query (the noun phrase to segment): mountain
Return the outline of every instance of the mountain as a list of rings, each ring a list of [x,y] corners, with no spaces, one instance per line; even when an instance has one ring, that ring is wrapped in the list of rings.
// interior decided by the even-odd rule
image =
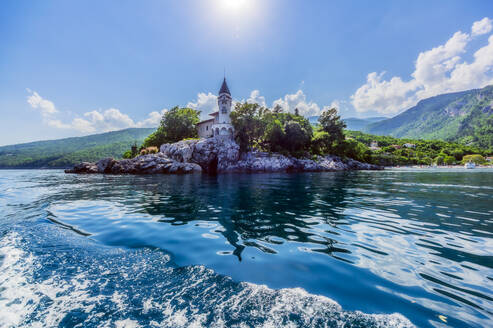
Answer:
[[[82,161],[96,161],[102,158],[107,157],[121,158],[123,153],[128,150],[135,143],[140,144],[150,134],[156,130],[152,128],[132,128],[128,129],[80,137],[75,137],[56,140],[41,141],[0,147],[0,168],[63,168],[71,166]]]
[[[493,85],[484,88],[440,95],[419,101],[417,105],[392,118],[371,124],[365,128],[364,132],[380,135],[390,135],[396,137],[427,139],[438,139],[472,144],[486,148],[493,147]]]
[[[344,118],[343,120],[346,124],[348,130],[358,131],[362,131],[365,127],[373,123],[379,122],[387,119],[387,117],[371,117],[367,118]]]
[[[362,131],[364,128],[370,124],[378,122],[387,119],[387,117],[376,117],[362,118],[358,118],[350,117],[352,118],[347,118],[341,119],[346,123],[348,131],[349,130],[358,131]],[[308,118],[308,119],[311,124],[318,124],[318,120],[319,116],[312,116]]]

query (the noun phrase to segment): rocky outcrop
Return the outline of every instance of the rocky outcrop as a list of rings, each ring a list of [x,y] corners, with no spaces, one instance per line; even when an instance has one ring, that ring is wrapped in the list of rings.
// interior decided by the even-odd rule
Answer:
[[[171,144],[163,144],[160,148],[160,152],[156,154],[142,155],[133,159],[115,160],[111,158],[105,158],[96,163],[82,162],[70,170],[66,170],[67,173],[96,173],[119,174],[181,174],[205,171],[210,173],[223,172],[281,172],[306,171],[310,172],[325,171],[366,170],[374,170],[383,168],[374,165],[363,163],[350,159],[344,160],[336,156],[327,156],[314,159],[299,159],[278,154],[255,151],[251,151],[240,155],[239,146],[232,140],[226,138],[219,137],[215,138],[192,140],[186,140]]]
[[[131,159],[125,159],[118,161],[111,158],[103,159],[96,163],[85,162],[78,164],[72,169],[64,171],[67,173],[84,173],[88,174],[95,173],[120,174],[183,174],[201,172],[202,170],[198,164],[186,162],[178,162],[166,157],[162,153],[156,154],[144,155]]]
[[[163,155],[180,162],[190,162],[199,164],[204,171],[213,172],[275,172],[298,171],[332,171],[355,170],[372,170],[381,169],[381,167],[356,161],[351,159],[344,160],[336,156],[330,156],[320,157],[316,159],[300,159],[284,156],[280,154],[252,151],[240,155],[239,146],[232,140],[219,137],[205,139],[181,141],[173,144],[163,144],[159,150]]]
[[[351,159],[344,160],[336,156],[330,156],[320,157],[316,159],[299,159],[278,154],[271,154],[263,152],[249,152],[241,156],[240,160],[234,165],[227,168],[226,171],[231,172],[287,172],[291,171],[308,172],[334,171],[355,170],[377,170],[382,168],[374,165],[363,163]]]
[[[160,147],[160,151],[163,155],[180,162],[191,162],[200,165],[202,169],[208,172],[217,172],[228,171],[228,168],[235,165],[238,161],[240,156],[239,146],[232,139],[220,137],[211,138],[194,140],[186,140],[171,144],[164,144]]]

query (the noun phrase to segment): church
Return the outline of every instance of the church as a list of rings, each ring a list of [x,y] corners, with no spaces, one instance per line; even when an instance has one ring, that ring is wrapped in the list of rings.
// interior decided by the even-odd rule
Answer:
[[[219,91],[218,98],[218,103],[219,111],[209,114],[212,118],[202,121],[197,124],[198,134],[199,138],[204,138],[215,137],[219,136],[227,138],[232,138],[233,134],[233,125],[232,127],[230,116],[232,104],[232,98],[225,77]]]

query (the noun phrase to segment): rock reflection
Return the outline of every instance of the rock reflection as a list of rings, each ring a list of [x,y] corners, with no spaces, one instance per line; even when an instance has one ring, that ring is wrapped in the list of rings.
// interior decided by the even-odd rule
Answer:
[[[245,247],[254,247],[266,253],[276,253],[275,246],[287,241],[320,245],[312,250],[330,255],[335,252],[350,252],[342,247],[337,247],[338,242],[334,239],[318,235],[312,230],[313,226],[337,227],[339,221],[344,224],[341,214],[344,207],[345,190],[349,181],[341,174],[333,174],[330,179],[326,179],[322,194],[320,188],[319,175],[299,174],[284,175],[280,174],[240,175],[231,174],[215,176],[188,176],[178,181],[163,180],[158,184],[148,184],[142,183],[134,186],[142,189],[142,194],[139,202],[147,213],[154,216],[161,216],[160,222],[171,224],[185,224],[197,221],[213,221],[222,227],[215,232],[221,233],[234,249],[233,253],[241,261],[241,255]]]

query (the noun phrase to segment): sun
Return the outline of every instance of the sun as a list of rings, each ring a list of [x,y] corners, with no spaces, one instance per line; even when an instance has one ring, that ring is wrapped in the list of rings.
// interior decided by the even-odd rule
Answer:
[[[229,11],[232,12],[238,12],[247,9],[248,5],[249,5],[248,0],[219,0],[219,2],[223,10]]]

